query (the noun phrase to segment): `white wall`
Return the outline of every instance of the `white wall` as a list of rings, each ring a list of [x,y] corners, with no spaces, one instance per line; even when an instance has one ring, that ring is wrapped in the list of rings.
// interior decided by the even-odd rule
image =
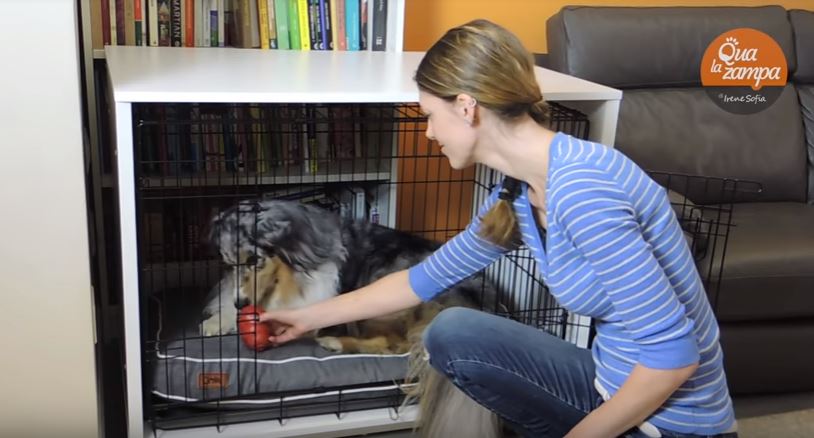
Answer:
[[[93,341],[92,296],[90,281],[81,128],[81,102],[76,29],[78,20],[74,0],[0,0],[0,146],[0,356],[0,437],[93,437],[99,434]]]

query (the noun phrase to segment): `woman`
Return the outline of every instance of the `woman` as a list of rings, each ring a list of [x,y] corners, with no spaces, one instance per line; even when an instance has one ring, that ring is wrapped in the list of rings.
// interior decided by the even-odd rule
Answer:
[[[450,30],[428,51],[415,74],[422,110],[428,118],[426,137],[437,140],[453,168],[461,169],[478,162],[508,175],[467,228],[421,264],[393,274],[363,288],[305,308],[269,313],[260,317],[280,327],[270,341],[282,344],[316,328],[384,315],[413,306],[478,271],[522,242],[532,250],[548,288],[564,308],[595,319],[597,333],[592,351],[584,350],[536,329],[499,317],[467,309],[445,309],[423,334],[431,365],[452,380],[457,387],[529,436],[608,437],[621,436],[736,436],[733,412],[722,364],[717,325],[689,250],[665,192],[629,159],[613,149],[548,130],[546,105],[534,76],[532,58],[515,36],[493,23],[478,20]]]

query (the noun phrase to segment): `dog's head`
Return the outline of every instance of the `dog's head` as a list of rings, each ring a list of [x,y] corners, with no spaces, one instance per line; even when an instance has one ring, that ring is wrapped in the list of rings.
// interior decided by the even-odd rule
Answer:
[[[224,262],[233,266],[256,266],[260,260],[277,256],[294,269],[301,272],[314,271],[326,262],[342,260],[347,256],[342,242],[338,216],[317,207],[293,201],[279,200],[247,200],[239,203],[215,216],[211,223],[210,240],[218,250]]]
[[[253,305],[261,309],[280,308],[291,302],[300,295],[301,290],[295,278],[294,271],[281,259],[277,256],[259,260],[256,264],[240,268],[239,275],[240,287],[236,288],[235,304],[238,309],[248,305]]]
[[[258,237],[266,226],[264,222],[264,214],[268,209],[259,202],[249,201],[243,201],[225,210],[213,217],[210,225],[209,240],[219,252],[224,262],[234,267],[256,267],[263,259],[270,258],[274,255],[269,248],[258,244]],[[286,224],[277,224],[282,226]]]

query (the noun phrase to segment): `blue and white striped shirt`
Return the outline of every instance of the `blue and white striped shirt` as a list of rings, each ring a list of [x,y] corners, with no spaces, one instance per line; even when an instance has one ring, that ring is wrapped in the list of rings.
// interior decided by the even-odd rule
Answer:
[[[541,237],[536,224],[534,209],[528,199],[528,186],[524,184],[514,206],[524,243],[536,258],[543,280],[561,305],[572,312],[595,318],[597,331],[592,350],[596,371],[596,382],[613,395],[622,385],[637,363],[650,368],[663,369],[681,368],[699,362],[698,370],[647,420],[656,426],[681,433],[714,434],[730,430],[735,419],[724,373],[718,326],[685,238],[664,189],[622,153],[599,144],[580,140],[558,132],[550,147],[549,171],[546,190],[547,212],[547,232]],[[485,268],[508,250],[481,238],[477,233],[480,222],[477,216],[467,228],[424,261],[409,270],[411,287],[421,299],[428,300],[443,290]],[[480,209],[481,216],[497,201],[497,188]]]

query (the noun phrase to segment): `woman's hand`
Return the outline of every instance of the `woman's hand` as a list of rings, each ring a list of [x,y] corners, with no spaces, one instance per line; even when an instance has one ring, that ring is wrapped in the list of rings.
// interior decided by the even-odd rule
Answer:
[[[302,308],[286,310],[274,310],[261,314],[259,320],[270,324],[272,335],[268,340],[275,346],[288,342],[314,330],[360,320],[373,318],[391,314],[420,304],[421,300],[413,291],[409,282],[408,272],[406,269],[388,275],[366,286],[352,292],[344,293],[332,298],[318,302]]]
[[[268,337],[273,347],[286,343],[295,339],[310,331],[314,330],[305,317],[307,313],[307,308],[299,309],[273,310],[260,314],[259,319],[260,321],[270,325],[272,336]]]

